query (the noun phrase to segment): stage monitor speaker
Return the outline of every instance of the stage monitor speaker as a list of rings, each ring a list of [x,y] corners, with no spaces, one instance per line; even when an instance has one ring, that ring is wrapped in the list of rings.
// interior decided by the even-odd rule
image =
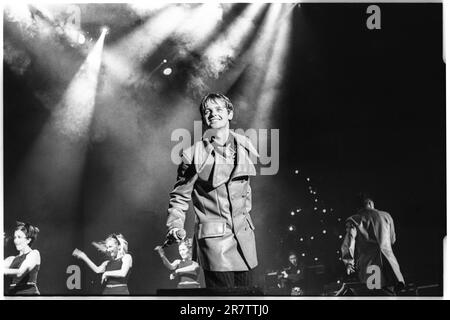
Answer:
[[[290,290],[289,290],[286,288],[267,288],[266,290],[265,288],[264,294],[267,296],[290,296],[291,294]]]
[[[366,284],[358,282],[350,282],[346,283],[343,283],[343,284],[340,290],[336,292],[336,296],[368,296],[381,295],[385,295],[379,290],[371,290],[367,288]]]
[[[438,297],[443,295],[443,293],[441,285],[437,284],[430,284],[432,285],[417,286],[416,291],[416,295],[419,296],[429,296]]]
[[[156,292],[157,296],[262,296],[264,295],[262,290],[256,287],[239,287],[237,288],[214,288],[216,289],[208,288],[204,288],[182,289],[158,289]]]

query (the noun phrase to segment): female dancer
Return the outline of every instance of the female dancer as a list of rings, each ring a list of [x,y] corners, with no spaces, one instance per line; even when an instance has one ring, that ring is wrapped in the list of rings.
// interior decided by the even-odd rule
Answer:
[[[31,249],[31,246],[36,239],[39,232],[39,229],[27,223],[17,222],[17,223],[14,233],[14,243],[19,254],[20,255],[7,257],[4,262],[4,275],[12,277],[12,281],[9,287],[8,295],[39,295],[40,293],[37,286],[37,277],[40,267],[41,259],[39,251],[35,249]]]
[[[163,263],[168,269],[173,271],[170,275],[170,280],[178,279],[177,288],[200,288],[200,284],[198,280],[199,279],[200,267],[197,262],[192,260],[192,239],[187,239],[180,242],[178,247],[181,260],[177,259],[170,263],[165,254],[163,247],[157,246],[154,250],[158,252],[161,258]]]
[[[108,255],[109,259],[105,261],[99,266],[92,262],[88,256],[83,252],[77,249],[74,250],[73,255],[78,258],[83,260],[95,273],[102,273],[101,284],[106,283],[102,295],[129,295],[129,291],[127,285],[128,279],[132,265],[132,256],[128,252],[128,243],[122,234],[113,234],[108,236],[105,241],[99,243],[95,242],[91,243],[98,249]]]

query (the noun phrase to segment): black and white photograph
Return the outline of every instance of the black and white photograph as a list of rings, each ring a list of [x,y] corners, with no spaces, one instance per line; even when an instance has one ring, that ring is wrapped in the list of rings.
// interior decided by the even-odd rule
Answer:
[[[8,299],[30,298],[145,299],[249,297],[256,299],[393,299],[444,298],[444,240],[447,226],[446,153],[446,93],[443,2],[233,2],[174,3],[146,1],[107,3],[9,2],[3,5],[2,127],[3,183],[3,298]],[[268,310],[261,306],[241,312],[265,315]],[[187,306],[178,310],[181,315],[200,312]],[[213,312],[238,312],[217,307]]]

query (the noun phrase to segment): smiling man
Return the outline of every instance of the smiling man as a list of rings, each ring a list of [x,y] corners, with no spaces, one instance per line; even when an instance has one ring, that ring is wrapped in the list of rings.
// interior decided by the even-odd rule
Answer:
[[[248,138],[230,131],[229,124],[234,114],[234,108],[229,98],[219,93],[209,93],[200,102],[200,112],[205,129],[202,140],[182,152],[182,162],[178,169],[177,181],[170,195],[167,224],[168,230],[167,237],[169,241],[180,240],[178,235],[185,234],[184,227],[186,213],[192,200],[196,217],[195,221],[193,259],[198,261],[204,270],[206,287],[213,288],[253,287],[253,270],[257,265],[257,258],[253,223],[250,215],[251,199],[250,176],[256,176],[256,171],[251,156],[257,157],[257,152]]]

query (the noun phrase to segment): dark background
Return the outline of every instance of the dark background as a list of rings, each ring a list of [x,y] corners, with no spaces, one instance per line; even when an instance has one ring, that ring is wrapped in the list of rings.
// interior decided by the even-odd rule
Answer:
[[[285,264],[288,250],[315,252],[326,267],[325,284],[343,278],[342,269],[336,255],[341,244],[336,235],[344,233],[343,219],[355,213],[354,197],[361,190],[373,195],[376,208],[390,212],[396,222],[397,242],[394,249],[407,282],[419,284],[443,284],[443,240],[446,222],[445,95],[445,73],[442,58],[442,4],[382,4],[382,30],[366,29],[366,4],[302,4],[293,11],[289,58],[280,102],[271,113],[271,127],[280,129],[280,170],[276,176],[260,176],[253,179],[253,215],[256,226],[260,276]],[[90,245],[91,241],[104,239],[110,232],[122,232],[129,241],[134,263],[129,284],[132,294],[154,295],[157,289],[174,287],[153,248],[164,240],[168,195],[175,180],[176,166],[170,163],[167,153],[149,152],[145,159],[135,156],[135,148],[124,140],[116,139],[117,132],[97,130],[95,124],[105,110],[106,102],[97,101],[92,128],[94,138],[89,141],[77,187],[69,193],[58,188],[72,181],[60,181],[53,188],[35,172],[52,171],[51,161],[42,161],[25,179],[21,168],[51,113],[41,98],[43,92],[54,92],[57,87],[64,88],[83,60],[83,54],[69,48],[65,53],[73,64],[64,66],[71,71],[63,78],[52,77],[46,71],[48,61],[32,51],[14,31],[14,26],[5,22],[4,37],[30,53],[31,65],[23,75],[17,75],[8,63],[4,64],[4,228],[10,234],[16,220],[25,220],[40,227],[41,233],[35,247],[40,250],[42,258],[39,285],[41,292],[49,295],[98,294],[100,277],[91,273],[70,254],[77,246],[98,263],[103,259]],[[168,150],[172,147],[170,118],[179,116],[170,103],[188,94],[181,71],[172,83],[162,79],[163,86],[144,97],[146,107],[138,118],[144,122],[151,117],[166,126],[161,135],[138,137],[150,149],[155,144]],[[315,244],[298,244],[298,236],[312,234],[321,228],[312,208],[306,177],[310,178],[314,187],[319,190],[322,207],[333,208],[324,225],[330,227],[329,239]],[[83,269],[82,290],[74,292],[66,289],[66,267],[76,263]],[[190,114],[181,125],[191,130],[193,119],[197,119],[197,101],[194,94],[184,112]],[[111,26],[111,43],[142,23],[133,19],[128,26]],[[147,62],[149,66],[155,65],[162,53],[176,53],[177,46],[168,40]],[[135,188],[138,180],[143,201],[135,201],[122,192],[128,186]],[[192,61],[180,59],[174,70],[187,70]],[[238,80],[226,94],[233,100],[241,85]],[[237,104],[235,127],[248,128],[240,116]],[[304,208],[304,216],[292,218],[288,213],[295,208]],[[11,240],[5,247],[5,255],[16,254]],[[102,20],[83,25],[87,29],[102,26]],[[145,101],[154,94],[160,97],[158,105]],[[121,6],[110,4],[105,7],[119,13]],[[286,227],[291,224],[297,225],[296,233],[289,233]],[[176,248],[169,248],[168,256],[176,258]],[[315,265],[307,255],[302,262],[308,265]],[[237,3],[236,15],[246,5]],[[166,133],[166,140],[159,139]]]

